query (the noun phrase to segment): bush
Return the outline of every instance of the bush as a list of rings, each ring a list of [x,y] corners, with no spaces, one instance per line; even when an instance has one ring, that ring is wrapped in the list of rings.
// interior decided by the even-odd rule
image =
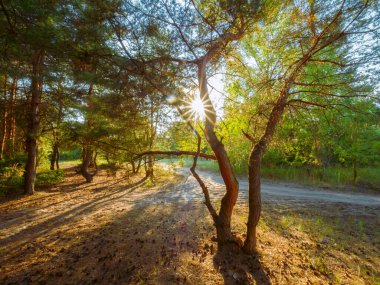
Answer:
[[[52,171],[48,171],[40,173],[38,173],[36,177],[36,181],[35,185],[38,186],[47,186],[55,184],[59,182],[63,181],[64,177],[64,171],[62,170],[54,170]]]
[[[3,176],[1,177],[0,178],[0,197],[4,196],[12,192],[18,191],[22,188],[23,182],[24,180],[22,176],[15,175],[7,178]]]

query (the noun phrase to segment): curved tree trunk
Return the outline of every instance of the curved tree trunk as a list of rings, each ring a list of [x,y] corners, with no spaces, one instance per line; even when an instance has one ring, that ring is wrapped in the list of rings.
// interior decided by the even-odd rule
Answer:
[[[94,174],[90,173],[88,168],[93,164],[94,164],[93,157],[94,152],[90,142],[88,140],[83,148],[82,156],[82,160],[81,173],[86,180],[87,184],[93,181],[93,177],[97,174],[97,166]],[[91,109],[94,107],[92,100],[94,86],[92,82],[89,87],[89,90],[86,99],[88,108]],[[89,112],[86,116],[87,126],[90,130],[93,126],[93,121]]]
[[[257,144],[253,148],[250,155],[249,162],[249,213],[247,225],[247,234],[243,249],[246,253],[253,254],[256,250],[256,228],[260,218],[261,212],[261,188],[260,173],[262,157],[275,132],[277,126],[281,119],[281,117],[284,112],[288,95],[289,85],[287,83],[281,93],[269,117],[266,127],[265,132]]]
[[[39,120],[39,111],[40,97],[42,90],[42,79],[41,77],[43,61],[43,51],[39,50],[36,54],[33,60],[32,65],[31,88],[31,108],[29,112],[29,123],[28,128],[26,134],[26,140],[27,160],[25,169],[24,180],[24,194],[34,194],[34,185],[36,176],[37,156],[37,140],[39,128],[40,121]]]
[[[91,147],[88,146],[83,148],[83,159],[81,169],[81,173],[88,183],[92,182],[93,180],[93,176],[89,171],[88,169],[92,159],[93,152]]]
[[[318,41],[314,41],[313,44],[298,62],[290,73],[289,76],[284,79],[284,84],[280,91],[277,99],[271,112],[263,135],[251,151],[249,162],[249,213],[247,225],[247,234],[243,249],[246,253],[253,254],[256,250],[256,229],[261,213],[261,193],[260,170],[262,157],[275,132],[277,126],[280,121],[288,102],[289,92],[294,83],[295,79],[303,68],[305,64],[311,57],[315,48],[316,48]],[[319,36],[320,38],[323,34],[323,31]]]
[[[244,251],[248,253],[252,253],[256,251],[256,230],[261,214],[261,183],[260,179],[261,157],[260,148],[254,148],[251,153],[249,160],[248,180],[249,186],[249,212],[247,226],[247,236],[244,245]]]
[[[226,187],[226,192],[221,201],[221,205],[216,223],[217,237],[219,244],[228,243],[235,240],[231,231],[231,220],[233,209],[237,201],[239,186],[228,156],[223,144],[217,137],[214,129],[216,121],[216,112],[209,97],[207,85],[206,68],[207,59],[203,59],[198,65],[198,76],[200,93],[200,97],[204,105],[206,116],[205,128],[204,130],[206,138],[214,153],[218,163],[221,175]]]

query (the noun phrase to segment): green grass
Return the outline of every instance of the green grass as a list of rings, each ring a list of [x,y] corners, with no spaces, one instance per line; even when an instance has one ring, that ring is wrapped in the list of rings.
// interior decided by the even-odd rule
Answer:
[[[10,194],[21,193],[24,181],[24,163],[18,157],[17,159],[5,160],[1,161],[0,176],[0,197],[5,196]],[[50,186],[60,182],[64,179],[64,170],[58,170],[50,171],[50,164],[45,163],[38,166],[37,171],[36,180],[35,184],[38,191],[38,187]],[[69,161],[64,163],[70,163]]]
[[[350,168],[337,167],[317,168],[295,167],[290,166],[286,167],[268,167],[262,166],[262,176],[266,178],[277,180],[298,182],[315,185],[333,187],[340,186],[353,185],[353,170]],[[380,168],[370,167],[365,168],[359,168],[356,186],[379,190],[380,190]]]

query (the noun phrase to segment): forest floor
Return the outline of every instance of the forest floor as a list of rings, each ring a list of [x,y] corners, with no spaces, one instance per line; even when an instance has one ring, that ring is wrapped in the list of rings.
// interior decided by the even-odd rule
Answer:
[[[168,170],[157,170],[155,181],[144,180],[142,176],[129,177],[121,172],[114,174],[102,169],[91,184],[84,183],[82,178],[71,165],[66,165],[65,181],[55,186],[41,189],[32,196],[14,197],[0,202],[0,284],[256,284],[380,284],[380,208],[378,204],[339,202],[320,199],[306,199],[263,194],[263,214],[258,231],[259,243],[257,256],[248,256],[238,251],[229,252],[218,249],[213,239],[214,229],[196,182],[183,171],[179,174]],[[240,238],[244,239],[247,205],[244,193],[237,203],[233,221],[233,229]],[[211,192],[222,192],[218,183],[205,177]],[[321,191],[314,189],[302,189],[306,191]]]

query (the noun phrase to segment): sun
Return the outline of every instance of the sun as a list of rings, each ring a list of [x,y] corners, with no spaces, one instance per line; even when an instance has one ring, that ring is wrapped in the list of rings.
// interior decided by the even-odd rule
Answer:
[[[195,98],[195,99],[191,101],[191,106],[190,104],[191,110],[195,118],[204,119],[205,117],[205,112],[204,105],[201,99],[199,98]]]

